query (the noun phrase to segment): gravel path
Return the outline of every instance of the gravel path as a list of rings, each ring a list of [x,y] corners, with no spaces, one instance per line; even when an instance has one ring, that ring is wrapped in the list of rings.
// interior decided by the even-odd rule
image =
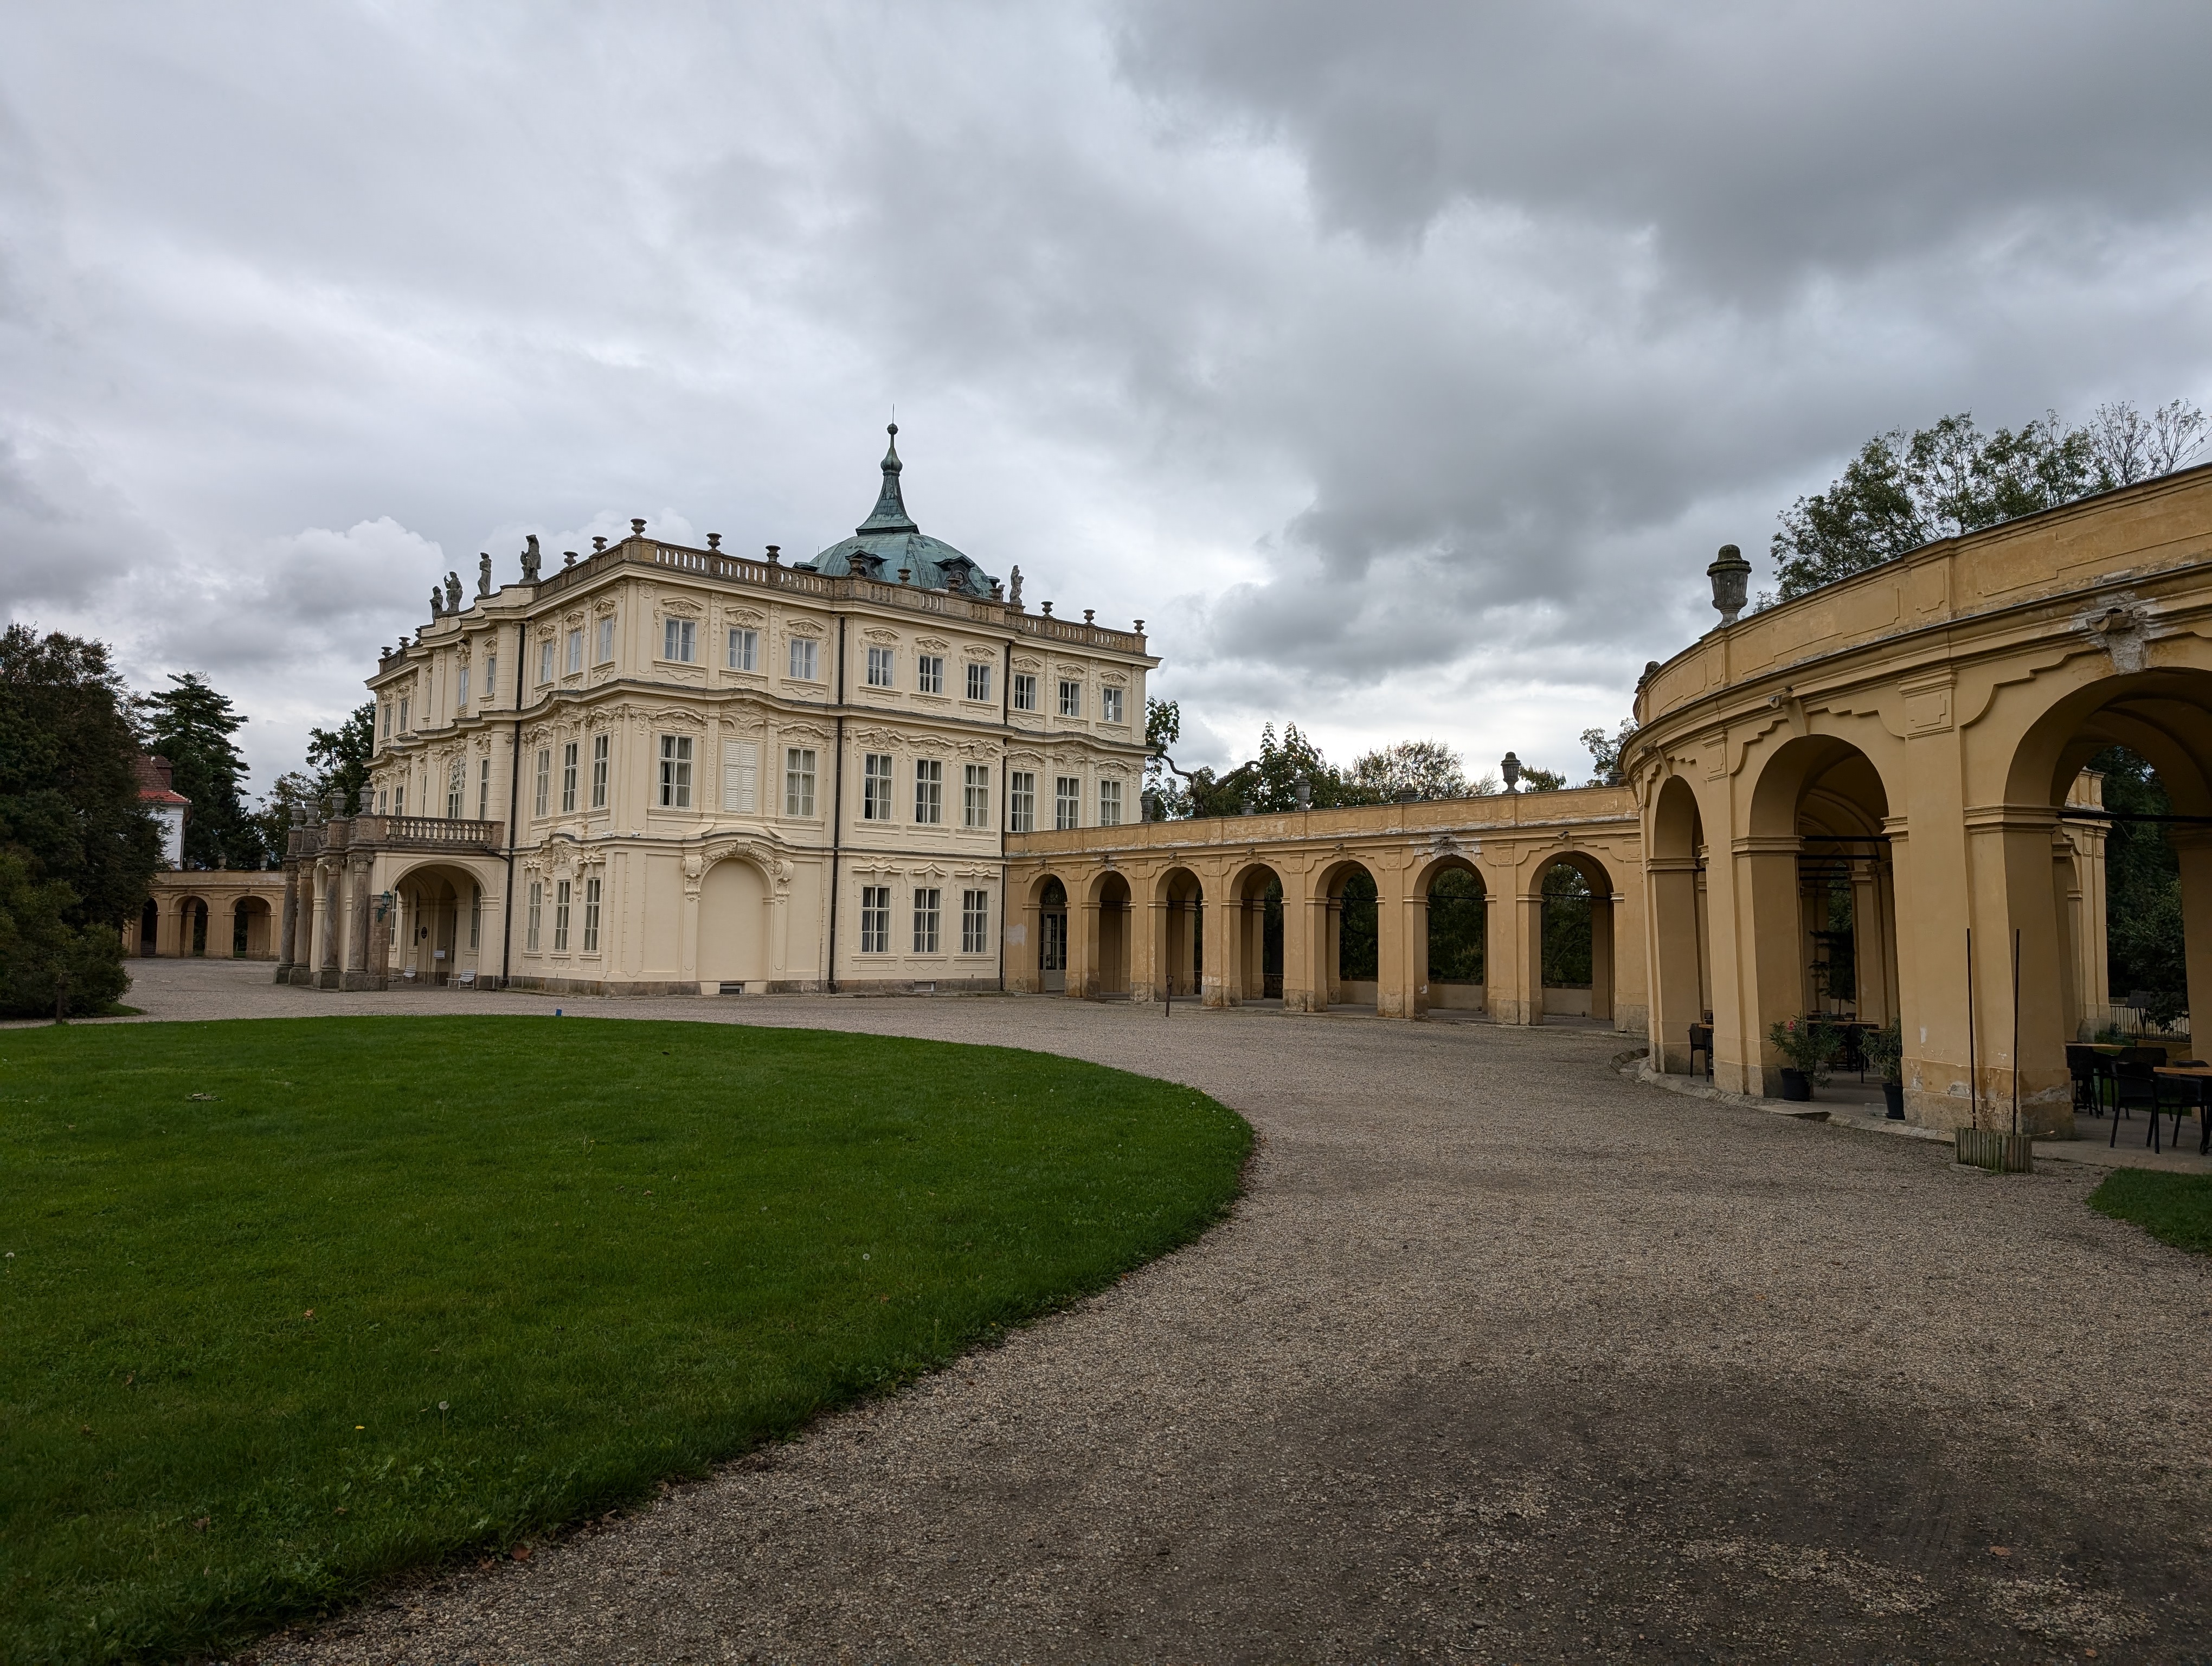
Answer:
[[[1261,1132],[1249,1195],[1227,1226],[1084,1304],[914,1388],[532,1555],[422,1584],[259,1651],[262,1662],[1144,1661],[2202,1659],[2212,1652],[2203,1396],[2212,1383],[2212,1267],[2084,1208],[2091,1170],[1996,1178],[1954,1166],[1944,1147],[1825,1128],[1632,1085],[1607,1067],[1622,1040],[1588,1030],[1428,1025],[1000,999],[562,1002],[569,1011],[794,1025],[1028,1045],[1189,1082],[1243,1111]],[[158,1016],[546,1008],[540,997],[420,994],[344,997],[267,987],[261,969],[150,962],[134,1000]]]

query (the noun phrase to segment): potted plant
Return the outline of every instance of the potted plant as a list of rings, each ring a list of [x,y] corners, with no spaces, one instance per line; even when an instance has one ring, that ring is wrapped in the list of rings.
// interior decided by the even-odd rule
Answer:
[[[1769,1042],[1788,1062],[1781,1070],[1784,1101],[1810,1101],[1814,1086],[1825,1085],[1829,1079],[1829,1068],[1839,1051],[1841,1037],[1832,1025],[1821,1019],[1790,1018],[1776,1022],[1770,1027]]]
[[[1904,1120],[1902,1068],[1903,1035],[1901,1019],[1893,1019],[1886,1027],[1868,1034],[1863,1043],[1868,1061],[1881,1070],[1887,1116],[1889,1120]]]

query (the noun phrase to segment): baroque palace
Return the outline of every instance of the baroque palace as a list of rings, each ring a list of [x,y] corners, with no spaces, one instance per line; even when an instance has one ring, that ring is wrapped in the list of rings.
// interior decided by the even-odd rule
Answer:
[[[543,574],[533,541],[519,585],[494,588],[486,556],[471,602],[451,575],[427,627],[377,666],[378,748],[368,806],[294,830],[275,950],[279,979],[338,988],[436,981],[606,994],[992,990],[1419,1018],[1454,1011],[1525,1025],[1571,1016],[1649,1037],[1653,1069],[1710,1068],[1723,1089],[1769,1094],[1780,1085],[1771,1025],[1815,1011],[1902,1025],[1906,1116],[1926,1127],[1986,1125],[2017,1101],[2024,1128],[2058,1133],[2073,1117],[2065,1045],[2106,1009],[2103,807],[2089,759],[2119,743],[2154,765],[2175,810],[2190,987],[2212,992],[2212,466],[2169,476],[1934,544],[1788,602],[1744,614],[1745,563],[1731,545],[1708,570],[1720,624],[1639,680],[1623,786],[1198,820],[1143,818],[1145,635],[1041,612],[908,518],[894,449],[875,509],[852,538],[794,565],[632,536]],[[1546,911],[1566,869],[1589,913],[1587,970],[1570,988],[1545,965]],[[1431,962],[1446,900],[1478,909],[1477,952]],[[1371,922],[1358,965],[1346,949],[1352,909]]]

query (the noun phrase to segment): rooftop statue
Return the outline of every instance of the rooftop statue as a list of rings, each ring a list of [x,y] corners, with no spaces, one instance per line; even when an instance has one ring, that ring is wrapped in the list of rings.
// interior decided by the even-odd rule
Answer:
[[[477,594],[479,598],[489,597],[493,592],[491,571],[493,561],[488,552],[480,552],[478,583]]]
[[[542,557],[538,536],[534,533],[527,536],[526,547],[521,556],[521,566],[524,583],[534,585],[538,582]]]

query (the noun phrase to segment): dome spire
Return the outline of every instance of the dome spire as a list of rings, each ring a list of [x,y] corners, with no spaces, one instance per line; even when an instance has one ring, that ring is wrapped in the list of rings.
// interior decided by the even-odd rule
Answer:
[[[878,501],[870,516],[855,531],[861,535],[877,532],[918,532],[903,504],[900,479],[902,465],[896,449],[896,423],[888,424],[890,444],[881,465],[882,484]]]

